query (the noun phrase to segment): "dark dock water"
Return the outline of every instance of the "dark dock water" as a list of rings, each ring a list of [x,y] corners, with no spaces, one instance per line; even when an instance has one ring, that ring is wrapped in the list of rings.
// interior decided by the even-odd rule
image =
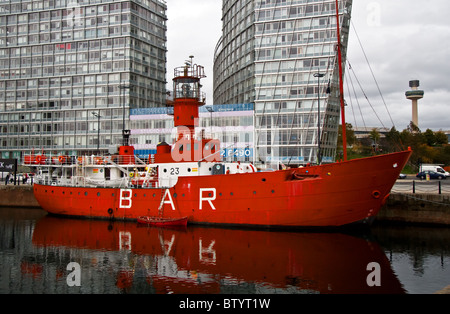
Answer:
[[[16,209],[0,208],[0,294],[40,293],[55,294],[118,294],[122,293],[143,294],[324,294],[429,294],[434,293],[450,285],[450,228],[433,228],[378,225],[369,230],[348,234],[332,232],[313,232],[263,231],[189,226],[184,229],[163,229],[144,227],[132,223],[52,218],[39,209]]]

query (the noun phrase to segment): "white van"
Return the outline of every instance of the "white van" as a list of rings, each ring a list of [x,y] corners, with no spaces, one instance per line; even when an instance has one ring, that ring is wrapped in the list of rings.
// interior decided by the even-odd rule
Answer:
[[[441,166],[433,165],[422,165],[420,171],[433,171],[435,172],[444,174],[446,177],[450,177],[450,173],[444,170]]]

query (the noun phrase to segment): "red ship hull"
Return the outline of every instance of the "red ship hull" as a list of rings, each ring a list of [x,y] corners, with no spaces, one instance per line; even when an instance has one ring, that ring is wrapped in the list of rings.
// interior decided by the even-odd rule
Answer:
[[[188,223],[272,227],[322,227],[341,226],[359,222],[367,222],[375,216],[383,205],[400,173],[409,158],[411,151],[402,152],[324,165],[268,172],[203,176],[179,177],[176,185],[169,189],[157,188],[137,188],[131,189],[58,186],[34,184],[34,195],[43,209],[52,214],[93,218],[124,220],[135,220],[141,216],[158,216],[160,205],[165,218],[176,219],[188,216]]]

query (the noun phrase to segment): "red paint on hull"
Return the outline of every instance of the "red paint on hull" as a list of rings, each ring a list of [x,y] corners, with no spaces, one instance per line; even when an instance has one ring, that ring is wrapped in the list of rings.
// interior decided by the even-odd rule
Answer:
[[[37,200],[43,209],[53,214],[108,219],[136,219],[141,216],[158,216],[158,211],[162,198],[165,202],[163,208],[164,218],[175,218],[188,217],[189,223],[230,225],[304,227],[341,226],[370,219],[377,214],[408,159],[412,151],[402,152],[324,165],[270,172],[247,173],[243,174],[179,177],[177,184],[168,190],[170,195],[165,194],[165,189],[136,189],[122,190],[118,188],[93,188],[41,185],[35,184],[34,191]]]

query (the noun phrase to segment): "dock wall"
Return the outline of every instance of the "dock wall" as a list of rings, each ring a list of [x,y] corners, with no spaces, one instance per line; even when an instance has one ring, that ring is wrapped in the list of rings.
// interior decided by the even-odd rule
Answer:
[[[40,207],[34,196],[33,191],[33,187],[30,185],[0,185],[0,207],[9,207],[32,208],[40,208]]]
[[[382,208],[376,217],[376,221],[383,222],[392,222],[410,224],[424,224],[450,226],[450,194],[422,194],[392,193],[387,202]],[[21,185],[17,186],[11,185],[0,185],[0,207],[40,208],[40,207],[34,196],[32,186],[28,185]]]
[[[405,223],[412,224],[426,224],[450,226],[450,194],[429,194],[393,193],[388,199],[386,205],[383,206],[376,218],[379,221],[384,221]]]

